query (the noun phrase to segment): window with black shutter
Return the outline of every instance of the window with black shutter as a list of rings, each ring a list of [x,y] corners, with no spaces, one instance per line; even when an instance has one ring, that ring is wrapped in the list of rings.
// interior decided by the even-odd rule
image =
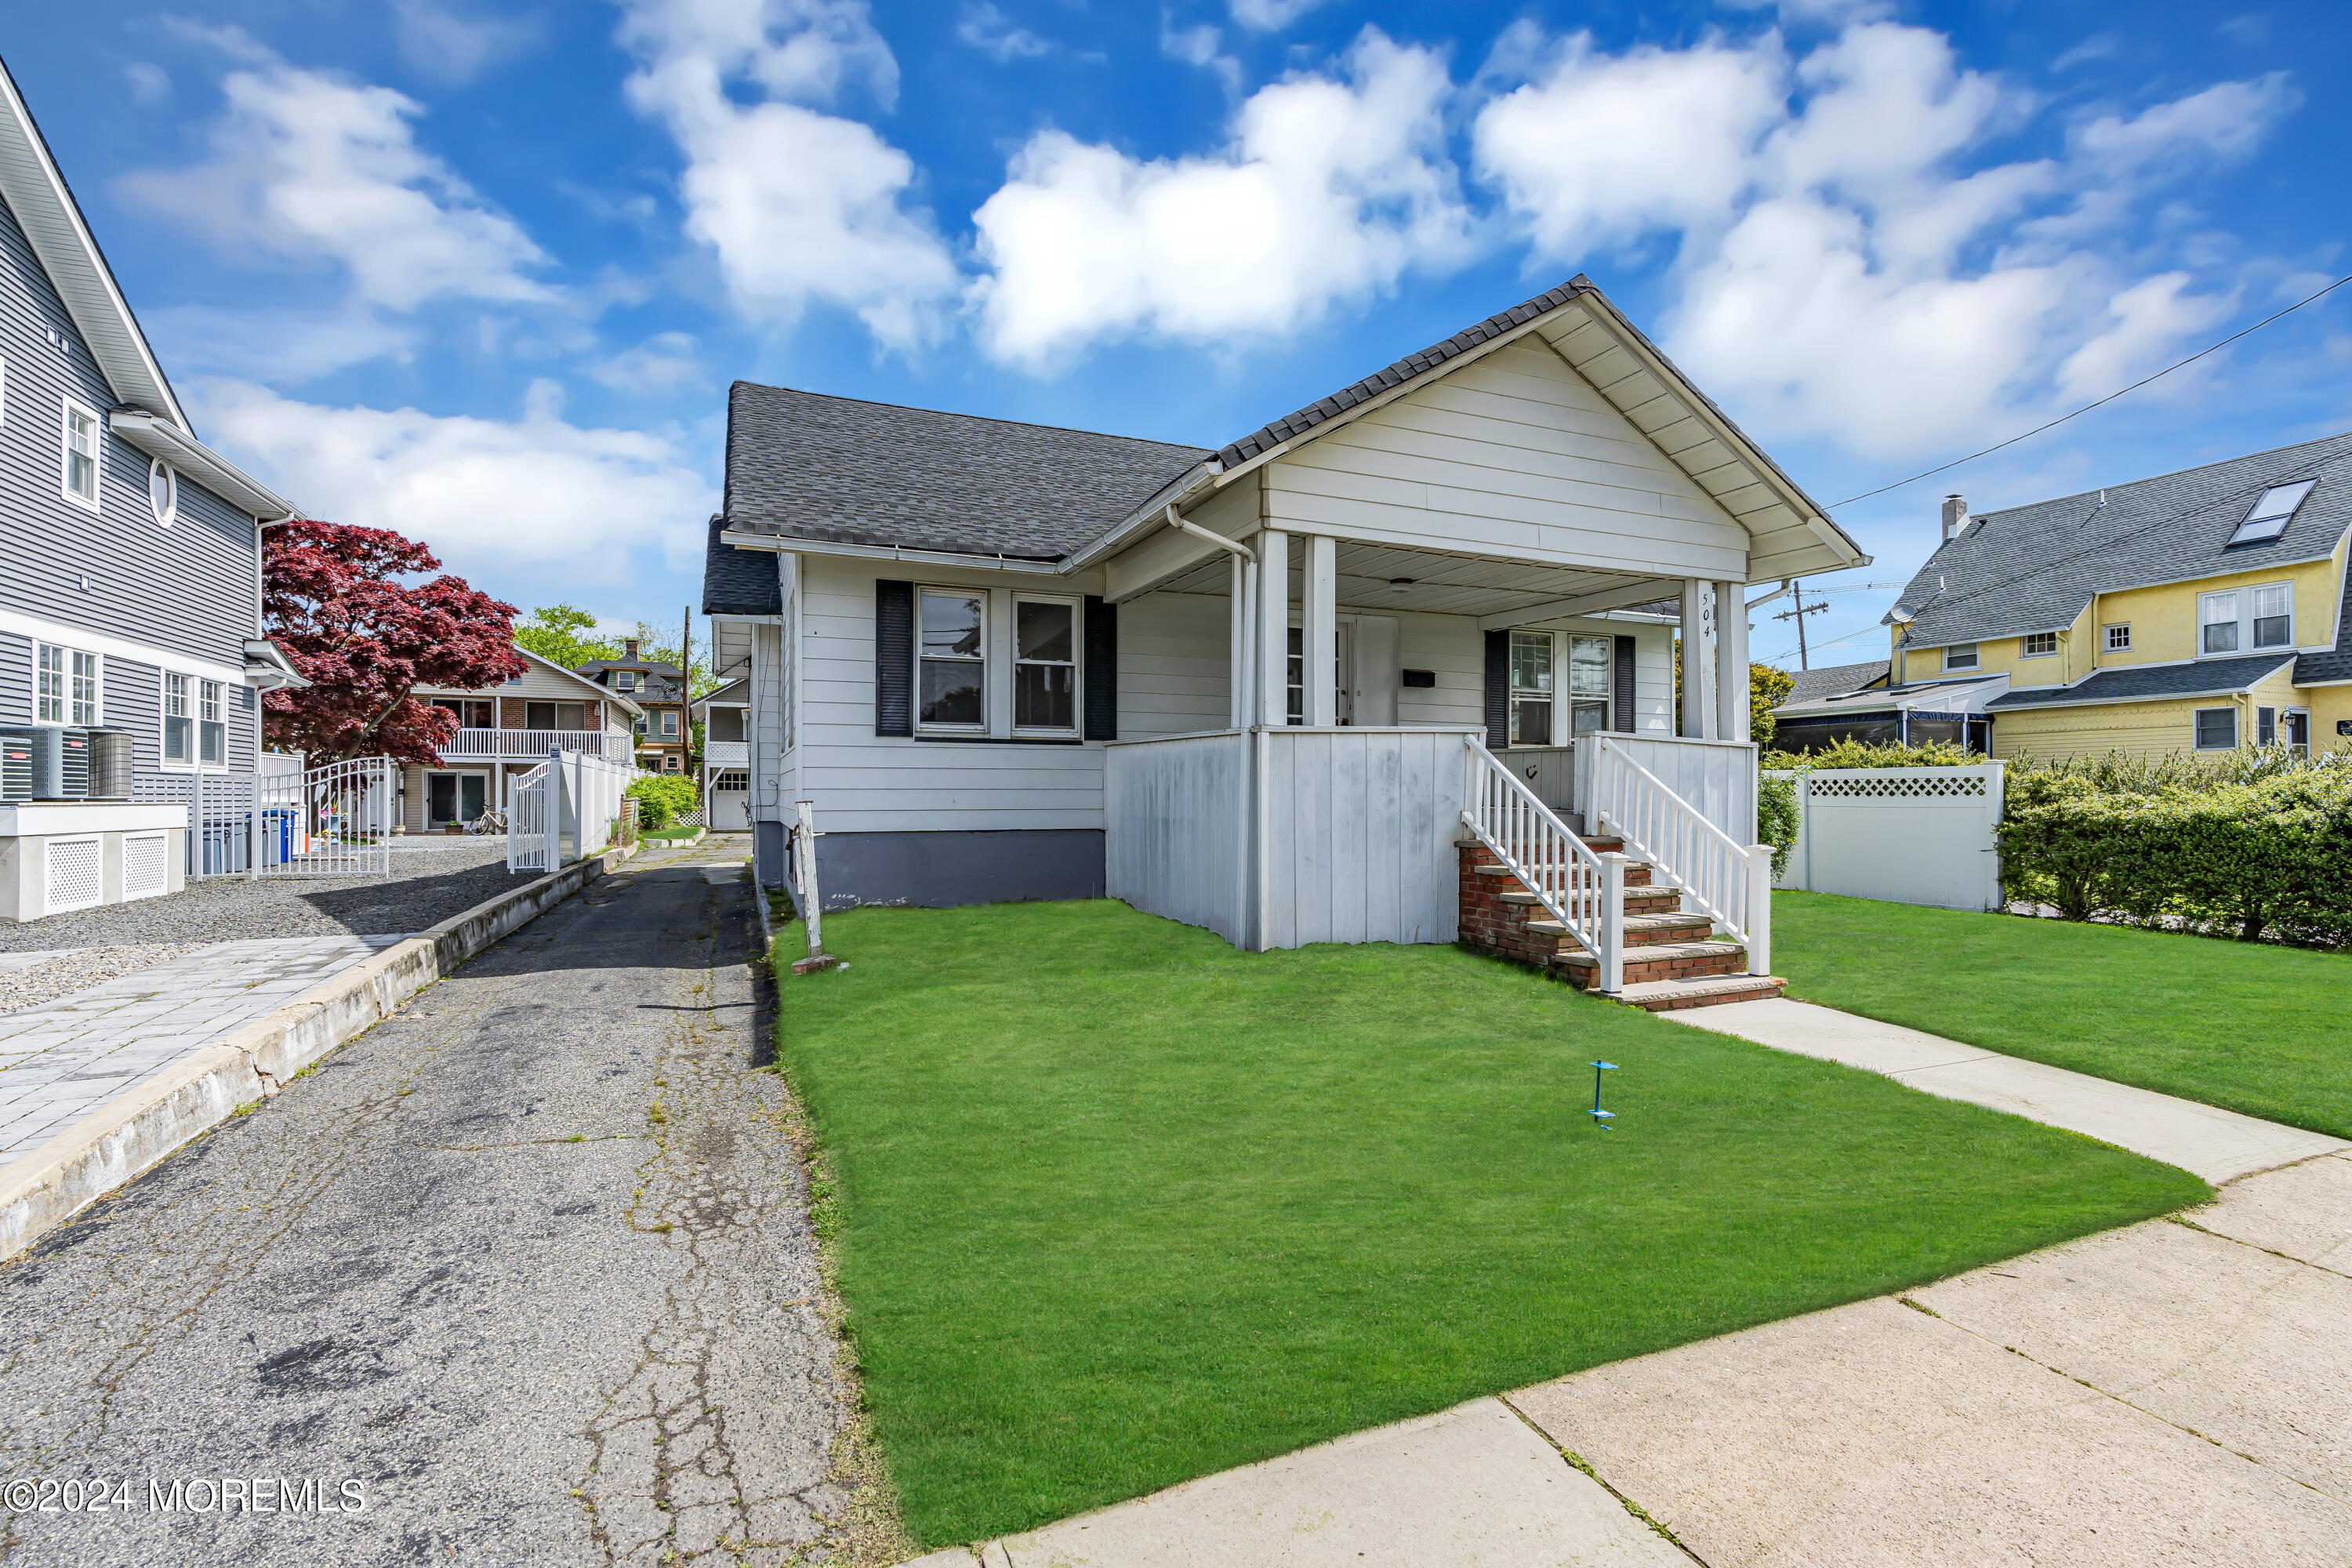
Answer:
[[[1488,630],[1485,635],[1485,721],[1487,732],[1486,742],[1490,749],[1502,750],[1508,744],[1510,712],[1510,633],[1506,630]]]
[[[1088,740],[1111,741],[1118,739],[1117,628],[1118,606],[1096,596],[1087,596],[1084,605],[1085,664],[1084,737]]]
[[[1634,730],[1634,658],[1635,640],[1632,636],[1619,635],[1614,637],[1613,730],[1629,733]]]
[[[913,663],[914,584],[902,581],[877,580],[876,584],[876,702],[875,734],[888,737],[908,737],[913,733]]]

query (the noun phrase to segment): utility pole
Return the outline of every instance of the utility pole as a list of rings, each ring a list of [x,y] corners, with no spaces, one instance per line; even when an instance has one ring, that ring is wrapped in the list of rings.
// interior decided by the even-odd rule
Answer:
[[[680,737],[684,754],[683,764],[688,778],[697,778],[699,759],[694,744],[691,723],[691,603],[682,606],[682,629],[680,657]]]
[[[1803,602],[1801,582],[1791,580],[1792,609],[1777,614],[1774,619],[1794,619],[1800,642],[1801,671],[1809,669],[1809,655],[1807,647],[1804,616],[1825,612],[1829,606],[1825,599],[1808,605]]]

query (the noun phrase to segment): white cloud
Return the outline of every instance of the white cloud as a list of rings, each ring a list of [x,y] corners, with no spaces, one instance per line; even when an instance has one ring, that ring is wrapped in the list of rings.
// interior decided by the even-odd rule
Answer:
[[[966,0],[960,16],[957,30],[958,38],[1002,65],[1021,58],[1042,57],[1055,51],[1053,43],[1026,28],[1014,26],[997,5],[987,0]]]
[[[473,6],[464,15],[439,0],[393,0],[398,45],[404,63],[429,79],[445,84],[467,83],[538,43],[542,29],[536,18],[502,16]]]
[[[547,259],[518,224],[486,203],[442,161],[416,145],[412,122],[423,107],[393,89],[357,83],[338,74],[298,68],[234,37],[247,65],[223,79],[226,110],[210,131],[210,159],[188,169],[136,173],[121,183],[131,198],[184,221],[228,250],[264,253],[299,263],[327,264],[346,275],[357,300],[404,311],[440,297],[516,302],[551,300],[551,292],[529,274]]]
[[[688,161],[680,184],[688,235],[712,248],[737,307],[756,317],[789,323],[814,300],[850,310],[887,346],[908,348],[933,335],[940,309],[959,286],[957,268],[926,216],[909,205],[914,163],[866,125],[807,106],[831,103],[845,87],[861,88],[886,109],[896,99],[897,64],[860,0],[625,0],[621,38],[640,60],[626,87],[633,105],[665,123]]]
[[[460,573],[530,569],[537,575],[580,582],[627,583],[637,574],[632,552],[658,541],[670,569],[684,569],[698,559],[707,521],[719,498],[694,466],[679,438],[640,431],[575,426],[561,418],[561,396],[549,383],[534,387],[520,421],[436,416],[407,408],[331,407],[292,400],[248,382],[208,380],[191,388],[210,439],[255,468],[323,520],[392,529],[428,542]]]
[[[1217,26],[1206,23],[1178,29],[1163,8],[1159,43],[1161,55],[1210,71],[1219,79],[1230,99],[1239,99],[1242,83],[1242,67],[1237,58],[1223,52],[1223,34]]]
[[[693,337],[682,331],[666,331],[653,335],[638,344],[588,370],[588,375],[611,389],[636,395],[666,395],[702,383],[708,378]]]
[[[171,78],[163,68],[151,62],[136,61],[124,67],[126,79],[134,102],[143,107],[152,107],[169,100],[173,87]]]
[[[1262,31],[1278,31],[1286,28],[1303,16],[1328,0],[1231,0],[1230,10],[1234,21],[1244,27]]]
[[[2176,269],[2196,243],[2184,237],[2174,267],[2150,261],[2136,216],[2159,182],[2245,156],[2295,100],[2283,78],[2229,82],[2133,113],[2092,113],[2066,129],[2064,156],[2001,163],[1984,153],[2041,112],[2031,94],[1958,65],[1946,37],[1923,29],[1862,20],[1796,58],[1777,33],[1608,55],[1580,34],[1536,57],[1531,80],[1490,100],[1473,125],[1477,164],[1543,256],[1570,266],[1649,243],[1673,247],[1664,337],[1682,364],[1766,431],[1829,437],[1874,458],[1934,450],[2013,424],[2020,413],[2114,389],[2227,314],[2233,289]]]
[[[1467,256],[1471,225],[1444,153],[1443,110],[1451,88],[1443,58],[1367,29],[1348,55],[1346,79],[1298,75],[1262,89],[1239,108],[1230,145],[1215,156],[1146,161],[1051,130],[1034,136],[1013,159],[1008,181],[974,214],[981,252],[992,272],[975,286],[985,350],[998,361],[1041,369],[1096,340],[1141,335],[1213,342],[1244,333],[1282,334],[1314,321],[1335,304],[1379,293],[1413,267],[1444,268]]]

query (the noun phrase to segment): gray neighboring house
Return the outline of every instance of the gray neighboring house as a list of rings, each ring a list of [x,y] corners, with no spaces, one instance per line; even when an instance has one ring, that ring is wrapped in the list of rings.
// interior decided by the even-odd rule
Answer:
[[[261,632],[262,529],[297,515],[293,507],[199,442],[13,80],[0,66],[0,725],[107,728],[130,733],[141,800],[161,801],[199,771],[253,772],[260,753],[260,692],[300,679]],[[181,857],[170,856],[169,888],[152,885],[157,852],[147,821],[183,807],[26,805],[0,807],[0,914],[19,919],[176,888]],[[58,841],[58,867],[46,865],[47,841]]]

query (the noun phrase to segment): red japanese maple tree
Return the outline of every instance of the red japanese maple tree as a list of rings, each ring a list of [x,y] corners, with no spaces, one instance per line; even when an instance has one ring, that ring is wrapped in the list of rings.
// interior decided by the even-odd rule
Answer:
[[[458,726],[454,715],[412,695],[417,685],[477,690],[496,686],[527,670],[511,634],[516,606],[495,599],[452,574],[406,582],[442,564],[427,547],[391,531],[304,521],[269,529],[265,548],[263,602],[268,634],[311,686],[266,694],[265,732],[272,746],[306,752],[314,763],[374,754],[430,764]]]

